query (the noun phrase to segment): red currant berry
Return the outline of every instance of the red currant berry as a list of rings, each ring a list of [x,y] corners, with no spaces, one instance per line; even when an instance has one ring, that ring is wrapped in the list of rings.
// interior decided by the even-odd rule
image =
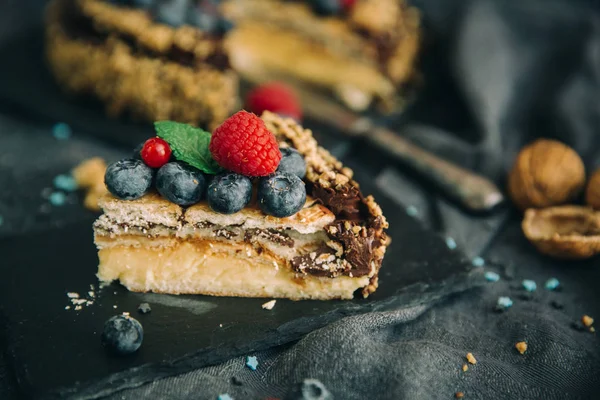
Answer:
[[[141,152],[141,156],[145,164],[153,168],[159,168],[168,162],[171,156],[171,150],[169,144],[164,140],[160,138],[156,137],[147,140],[144,144]]]

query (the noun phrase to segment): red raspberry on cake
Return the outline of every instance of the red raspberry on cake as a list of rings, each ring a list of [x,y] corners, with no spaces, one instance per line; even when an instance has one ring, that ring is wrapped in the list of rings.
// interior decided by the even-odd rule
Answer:
[[[213,133],[209,145],[209,149],[213,158],[221,167],[246,176],[266,176],[276,171],[282,157],[276,138],[266,127],[262,119],[254,114],[244,111],[239,111],[221,124]]]
[[[298,98],[291,88],[282,83],[274,82],[257,87],[248,94],[246,100],[246,105],[248,109],[258,115],[260,115],[265,111],[270,111],[285,116],[291,117],[299,121],[302,116],[302,110]]]

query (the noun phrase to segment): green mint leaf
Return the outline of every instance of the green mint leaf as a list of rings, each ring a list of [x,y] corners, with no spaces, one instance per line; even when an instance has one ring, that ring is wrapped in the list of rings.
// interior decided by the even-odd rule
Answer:
[[[157,135],[168,143],[171,148],[173,154],[177,160],[182,161],[202,171],[207,174],[218,174],[222,169],[212,157],[209,148],[211,134],[199,128],[194,127],[187,124],[170,121],[157,121],[154,124]]]

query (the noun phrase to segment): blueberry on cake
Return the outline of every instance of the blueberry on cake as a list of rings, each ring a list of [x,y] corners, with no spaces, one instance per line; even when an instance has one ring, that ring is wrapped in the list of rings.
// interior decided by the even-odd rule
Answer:
[[[118,280],[131,291],[203,295],[302,299],[352,299],[357,293],[365,297],[377,289],[379,271],[389,240],[385,232],[388,224],[380,208],[371,196],[364,197],[352,176],[352,172],[317,144],[310,131],[299,126],[293,119],[266,112],[260,117],[241,110],[227,119],[211,133],[185,124],[168,121],[155,122],[157,137],[148,139],[133,158],[119,161],[107,166],[105,181],[109,193],[99,200],[103,213],[94,224],[95,241],[99,252],[98,279],[107,282]]]
[[[60,85],[71,93],[95,97],[103,102],[110,116],[130,115],[137,119],[151,122],[157,120],[175,120],[213,129],[236,109],[238,98],[238,77],[230,68],[228,57],[223,46],[223,37],[231,25],[222,18],[217,10],[203,10],[188,0],[153,1],[149,0],[50,0],[46,14],[46,55],[50,69]]]

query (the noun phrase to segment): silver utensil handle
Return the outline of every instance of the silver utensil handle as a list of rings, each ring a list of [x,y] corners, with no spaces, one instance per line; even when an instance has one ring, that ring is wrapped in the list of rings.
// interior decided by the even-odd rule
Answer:
[[[498,187],[490,180],[473,172],[446,161],[431,153],[413,144],[392,131],[382,127],[372,126],[368,133],[364,134],[363,137],[405,164],[411,167],[419,173],[430,179],[435,186],[466,208],[475,212],[488,212],[504,201],[504,196]]]

